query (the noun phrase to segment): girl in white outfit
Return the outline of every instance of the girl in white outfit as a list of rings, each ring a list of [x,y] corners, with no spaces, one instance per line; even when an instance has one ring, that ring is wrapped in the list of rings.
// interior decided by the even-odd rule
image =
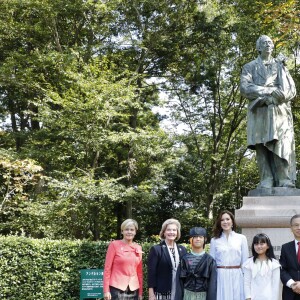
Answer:
[[[244,291],[246,300],[276,300],[280,299],[280,263],[276,260],[271,242],[268,236],[262,233],[255,235],[252,244],[252,251],[253,257],[251,257],[243,264],[244,278]]]

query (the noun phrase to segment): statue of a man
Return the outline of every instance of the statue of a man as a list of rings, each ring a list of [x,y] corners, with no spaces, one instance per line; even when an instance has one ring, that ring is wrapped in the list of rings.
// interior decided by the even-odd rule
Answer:
[[[241,76],[240,90],[242,95],[249,99],[248,111],[247,138],[248,148],[256,150],[256,155],[260,176],[260,183],[258,188],[285,187],[295,187],[296,174],[295,151],[293,121],[291,107],[291,100],[295,97],[296,93],[295,84],[286,67],[282,58],[273,58],[272,53],[274,45],[271,39],[267,35],[262,35],[257,40],[256,45],[259,55],[256,59],[244,65]]]

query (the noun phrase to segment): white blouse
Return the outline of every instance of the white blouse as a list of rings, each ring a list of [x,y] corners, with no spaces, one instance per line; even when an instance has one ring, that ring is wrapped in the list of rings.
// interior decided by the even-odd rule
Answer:
[[[244,276],[244,288],[245,298],[251,298],[251,300],[276,300],[280,299],[280,266],[279,262],[275,259],[265,261],[261,261],[257,258],[254,264],[253,260],[253,256],[245,262],[243,266]]]
[[[217,266],[238,266],[243,264],[247,260],[249,256],[248,245],[247,240],[245,236],[232,231],[229,235],[227,240],[226,234],[222,233],[220,238],[212,238],[210,246],[210,255],[216,260]]]

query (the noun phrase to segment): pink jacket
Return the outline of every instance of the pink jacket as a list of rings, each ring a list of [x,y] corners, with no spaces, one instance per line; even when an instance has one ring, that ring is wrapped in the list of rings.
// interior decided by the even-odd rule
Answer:
[[[131,245],[126,244],[121,240],[115,240],[110,243],[107,251],[106,256],[104,271],[104,279],[103,287],[104,293],[109,292],[109,286],[112,286],[121,290],[125,291],[127,287],[132,291],[139,289],[139,295],[142,295],[143,291],[143,283],[142,260],[142,250],[141,246],[135,243]]]

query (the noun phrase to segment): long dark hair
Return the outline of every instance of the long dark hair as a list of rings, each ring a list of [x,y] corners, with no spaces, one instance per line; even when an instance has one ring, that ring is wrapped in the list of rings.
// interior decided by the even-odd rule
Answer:
[[[220,238],[221,235],[223,230],[222,231],[221,222],[222,217],[224,214],[228,214],[229,215],[231,219],[233,224],[232,225],[232,230],[236,231],[236,224],[234,216],[230,211],[224,210],[218,216],[215,222],[213,230],[213,237],[218,238]]]
[[[254,247],[255,244],[261,243],[265,243],[267,244],[269,248],[267,249],[266,254],[267,258],[271,260],[272,258],[275,259],[274,251],[270,239],[267,235],[263,233],[260,233],[254,236],[251,249],[252,249],[253,260],[255,263],[255,261],[258,257],[258,255],[255,250]]]

